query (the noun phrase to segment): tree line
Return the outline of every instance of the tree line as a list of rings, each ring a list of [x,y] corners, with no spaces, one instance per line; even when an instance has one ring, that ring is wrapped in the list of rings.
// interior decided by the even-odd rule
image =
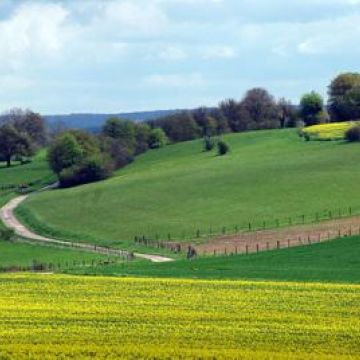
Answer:
[[[266,89],[256,88],[249,90],[241,100],[228,99],[223,101],[216,107],[211,108],[201,107],[194,110],[182,112],[148,121],[138,123],[117,118],[108,119],[99,133],[95,135],[85,131],[60,129],[50,134],[43,117],[30,110],[14,109],[0,117],[0,161],[5,161],[9,167],[14,159],[25,163],[41,147],[48,147],[48,158],[51,169],[57,174],[61,186],[66,187],[101,180],[110,176],[112,172],[132,162],[136,156],[149,150],[159,148],[168,144],[200,138],[204,138],[204,149],[210,151],[214,146],[213,137],[232,132],[314,125],[325,122],[355,120],[360,118],[360,73],[344,73],[336,77],[330,84],[328,105],[324,101],[323,96],[313,91],[303,95],[298,106],[283,98],[277,100]],[[219,155],[225,155],[230,149],[222,140],[217,142]]]

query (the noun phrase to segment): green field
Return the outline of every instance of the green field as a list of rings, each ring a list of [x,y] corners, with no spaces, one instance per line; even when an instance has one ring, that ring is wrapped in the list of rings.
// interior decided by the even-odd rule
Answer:
[[[360,357],[360,285],[286,283],[279,282],[216,281],[164,279],[127,279],[96,277],[77,277],[60,275],[0,275],[0,359],[210,359],[337,359],[355,359]]]
[[[6,167],[4,163],[0,163],[0,185],[10,185],[8,184],[16,185],[27,184],[35,182],[37,187],[43,185],[45,185],[55,180],[55,178],[48,166],[46,158],[46,151],[42,150],[35,156],[31,163],[26,164],[22,165],[19,163],[13,163],[13,166],[9,168]]]
[[[126,247],[132,245],[134,236],[142,234],[152,237],[158,236],[164,240],[170,232],[172,239],[193,238],[197,229],[204,233],[220,230],[223,226],[234,229],[234,225],[244,225],[251,221],[256,224],[277,219],[287,222],[289,217],[298,217],[304,214],[311,216],[323,210],[353,207],[354,211],[360,210],[360,189],[358,160],[360,153],[359,145],[340,142],[306,142],[298,136],[296,130],[275,130],[226,135],[224,139],[230,144],[231,153],[223,158],[213,153],[202,152],[202,140],[176,144],[159,150],[151,151],[136,159],[133,164],[118,172],[117,176],[107,181],[65,190],[59,190],[41,194],[33,197],[17,212],[29,226],[43,233],[56,237],[90,241],[109,245]]]
[[[292,281],[348,283],[360,283],[360,237],[350,237],[308,246],[264,252],[257,254],[222,257],[206,257],[191,261],[184,260],[168,263],[157,264],[146,262],[127,263],[123,266],[109,266],[105,268],[83,269],[76,270],[71,273],[86,274],[128,276],[182,278],[217,279],[238,279],[261,280]]]
[[[30,266],[34,263],[49,264],[60,264],[63,268],[67,263],[70,268],[75,261],[76,263],[85,262],[89,265],[93,260],[95,264],[100,260],[106,260],[108,257],[98,254],[79,251],[68,249],[61,249],[43,245],[17,242],[6,242],[0,240],[0,268],[21,267],[26,267]]]

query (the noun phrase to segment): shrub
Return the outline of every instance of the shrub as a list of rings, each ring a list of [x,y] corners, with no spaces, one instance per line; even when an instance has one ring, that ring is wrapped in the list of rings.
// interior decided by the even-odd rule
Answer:
[[[350,142],[359,142],[360,140],[360,125],[356,125],[358,126],[355,126],[346,131],[345,136],[346,140]]]
[[[12,240],[15,234],[14,230],[10,229],[2,229],[4,230],[0,230],[0,240],[7,241],[8,241]]]
[[[154,128],[156,129],[152,129],[149,138],[149,147],[152,149],[156,149],[164,147],[168,142],[168,139],[163,129],[159,128]]]
[[[81,164],[68,168],[64,169],[60,174],[59,178],[60,186],[64,188],[98,181],[103,180],[111,176],[112,172],[112,168],[111,164],[109,160],[101,156],[94,156],[84,160]]]
[[[221,140],[220,140],[217,145],[218,147],[218,153],[221,157],[222,156],[226,154],[230,151],[230,149],[228,145],[228,144]]]
[[[212,138],[210,137],[205,137],[204,140],[204,151],[208,152],[209,151],[213,150],[214,146],[215,146],[215,144]]]

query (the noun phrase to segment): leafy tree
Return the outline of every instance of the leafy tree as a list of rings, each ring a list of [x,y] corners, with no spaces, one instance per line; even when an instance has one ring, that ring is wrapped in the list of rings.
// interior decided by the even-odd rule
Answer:
[[[63,170],[71,167],[79,163],[83,160],[84,156],[84,152],[76,138],[74,134],[70,132],[65,132],[57,138],[54,142],[50,147],[48,151],[48,158],[49,164],[51,168],[55,173],[59,175]]]
[[[160,128],[154,128],[156,129],[152,129],[149,138],[149,146],[151,149],[155,149],[163,147],[168,143],[168,139],[164,131]]]
[[[278,110],[280,123],[281,128],[290,127],[294,127],[296,126],[297,114],[296,110],[292,103],[284,98],[281,98],[277,103]]]
[[[340,121],[345,121],[359,118],[360,114],[360,103],[359,99],[360,87],[360,73],[343,73],[336,77],[331,83],[329,87],[329,107],[331,116],[333,120]]]
[[[221,157],[222,156],[226,154],[230,151],[230,149],[227,143],[222,140],[220,140],[217,145],[218,147],[218,153]]]
[[[325,113],[324,106],[324,102],[322,96],[314,91],[306,94],[301,98],[300,107],[300,114],[304,122],[308,126],[315,125],[321,123],[324,119]]]
[[[134,153],[136,146],[136,132],[135,125],[132,121],[115,118],[108,119],[103,127],[102,132],[103,135],[117,140],[123,145],[121,146],[127,147],[130,152]]]
[[[163,129],[168,138],[173,142],[177,142],[191,140],[195,139],[199,136],[201,132],[199,127],[194,119],[193,115],[189,111],[185,111],[179,113],[168,116],[154,120],[149,122],[151,126],[155,128],[159,127]]]
[[[0,127],[0,156],[7,162],[7,167],[11,167],[11,161],[14,156],[30,156],[33,154],[34,150],[28,137],[24,134],[18,132],[13,125],[5,124]]]
[[[133,152],[120,141],[119,141],[110,137],[101,136],[100,141],[100,145],[102,152],[109,155],[113,162],[115,168],[118,169],[123,167],[132,162],[134,158]]]
[[[219,108],[222,114],[227,120],[228,126],[230,127],[231,131],[236,132],[244,130],[244,127],[239,116],[239,104],[233,99],[228,99],[223,101],[219,104]]]
[[[214,108],[216,109],[212,109],[209,113],[209,117],[211,117],[216,123],[216,134],[219,135],[221,135],[230,132],[231,130],[229,126],[227,118],[225,117],[223,113],[219,108]]]
[[[217,131],[217,123],[215,119],[209,115],[209,111],[206,107],[202,107],[197,109],[192,112],[194,119],[199,127],[201,132],[202,137],[203,136],[211,136],[216,135]]]
[[[146,152],[149,148],[149,140],[152,130],[150,126],[148,124],[144,123],[140,123],[135,125],[135,133],[136,145],[135,154],[137,155]]]
[[[41,115],[30,110],[23,110],[18,108],[14,108],[7,113],[2,116],[3,122],[13,125],[16,130],[20,133],[25,134],[31,142],[34,148],[38,148],[44,146],[47,141],[47,127],[45,121],[41,116]]]
[[[264,89],[260,88],[255,88],[248,91],[239,105],[239,115],[240,121],[244,130],[257,129],[276,128],[280,128],[279,113],[275,98]]]

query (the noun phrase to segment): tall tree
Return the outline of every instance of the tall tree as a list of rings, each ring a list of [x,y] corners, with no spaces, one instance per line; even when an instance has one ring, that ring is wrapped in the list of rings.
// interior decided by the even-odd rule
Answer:
[[[12,158],[16,156],[31,156],[33,153],[33,148],[29,139],[26,135],[20,133],[15,129],[13,125],[5,124],[0,127],[0,154],[2,158],[6,161],[8,167],[10,167]]]
[[[321,95],[313,91],[303,95],[300,102],[300,114],[305,124],[309,126],[321,123],[323,119],[324,113],[324,101]]]
[[[338,121],[343,121],[355,119],[359,118],[360,110],[360,104],[358,95],[360,91],[360,73],[343,73],[336,77],[331,83],[329,87],[329,108],[332,119]]]
[[[276,128],[280,127],[279,114],[277,105],[275,100],[273,96],[269,94],[267,90],[260,88],[255,88],[248,91],[239,106],[241,123],[245,129],[255,129]]]

